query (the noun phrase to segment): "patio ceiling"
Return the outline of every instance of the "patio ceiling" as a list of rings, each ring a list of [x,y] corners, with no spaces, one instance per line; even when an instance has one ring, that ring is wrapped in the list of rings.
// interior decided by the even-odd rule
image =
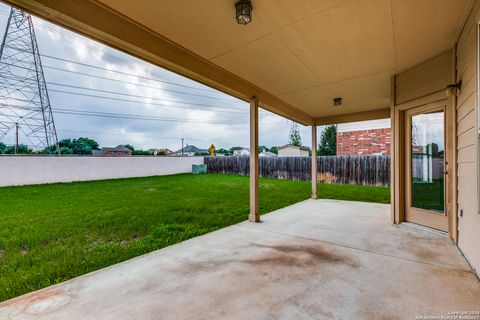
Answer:
[[[103,0],[87,1],[38,0],[5,0],[7,2],[129,53],[243,99],[256,95],[264,108],[304,124],[346,121],[352,119],[387,117],[390,104],[391,76],[426,60],[454,46],[472,3],[472,0],[323,0],[253,0],[253,22],[246,26],[238,25],[234,18],[234,0],[213,0],[195,1],[187,0],[165,1],[138,0],[134,1]],[[334,107],[332,99],[338,96],[344,98],[342,107]]]

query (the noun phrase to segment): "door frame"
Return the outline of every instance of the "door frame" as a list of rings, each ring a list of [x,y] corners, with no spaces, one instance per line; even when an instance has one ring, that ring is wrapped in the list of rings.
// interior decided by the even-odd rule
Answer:
[[[450,61],[438,62],[435,57],[422,63],[417,66],[391,77],[390,109],[391,113],[391,167],[390,184],[392,189],[391,196],[391,220],[394,225],[405,221],[405,202],[404,169],[405,162],[404,152],[405,148],[404,129],[405,109],[426,105],[447,99],[448,119],[445,130],[451,138],[447,146],[449,153],[448,183],[447,187],[449,198],[447,205],[450,213],[448,221],[448,229],[449,237],[458,245],[458,219],[457,188],[458,184],[457,171],[457,161],[458,157],[457,150],[457,96],[451,96],[447,97],[445,93],[445,87],[449,84],[457,83],[457,50],[456,45],[450,50]],[[410,93],[406,99],[405,95],[406,91]],[[436,70],[445,70],[439,74]],[[424,89],[411,91],[419,87]]]
[[[445,97],[445,92],[442,90],[420,98],[397,105],[392,104],[391,111],[392,140],[391,151],[391,183],[392,191],[391,195],[392,211],[392,223],[398,224],[406,221],[406,181],[405,177],[406,171],[406,121],[408,121],[407,110],[422,107],[426,109],[434,109],[445,105],[445,142],[446,158],[445,160],[448,164],[448,172],[445,176],[445,209],[448,214],[448,233],[450,238],[456,243],[458,242],[456,191],[457,180],[456,173],[456,101],[455,97]],[[392,84],[394,87],[394,79]]]
[[[450,195],[448,191],[448,187],[449,181],[448,177],[449,161],[449,155],[451,151],[447,146],[451,138],[447,132],[447,123],[449,122],[448,99],[405,110],[404,132],[405,160],[405,180],[404,184],[405,188],[405,220],[411,222],[435,229],[446,232],[448,232],[448,220],[451,213],[449,209]],[[443,128],[444,150],[444,186],[443,190],[444,194],[444,213],[435,213],[427,209],[416,208],[411,205],[412,201],[412,176],[411,172],[412,166],[412,152],[411,148],[412,130],[411,119],[413,116],[432,111],[441,111],[444,113]]]

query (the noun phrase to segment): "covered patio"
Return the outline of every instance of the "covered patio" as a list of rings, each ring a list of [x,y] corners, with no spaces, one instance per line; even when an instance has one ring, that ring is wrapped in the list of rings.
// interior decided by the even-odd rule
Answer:
[[[416,316],[448,316],[457,311],[480,310],[480,285],[477,277],[480,266],[480,191],[478,144],[478,59],[480,0],[375,0],[289,1],[271,0],[253,1],[252,23],[239,26],[235,20],[235,1],[117,1],[1,0],[7,3],[125,52],[248,102],[250,106],[250,150],[258,150],[259,128],[258,112],[260,107],[312,128],[312,199],[262,216],[262,223],[244,222],[0,304],[0,318],[13,319],[159,319],[219,319],[309,319],[412,319]],[[390,117],[392,130],[391,206],[353,202],[317,200],[317,126]],[[258,154],[253,151],[250,160],[250,222],[260,222],[258,198]],[[420,154],[424,164],[439,162],[434,175],[432,170],[416,177],[414,165]],[[431,186],[436,179],[438,202],[431,201],[431,191],[416,192],[418,186]],[[420,194],[428,200],[419,204],[416,197]]]
[[[417,316],[445,316],[457,311],[478,310],[480,298],[480,284],[461,254],[445,235],[431,230],[404,224],[397,226],[390,223],[390,209],[388,205],[332,200],[307,200],[262,216],[263,223],[255,224],[244,222],[74,279],[63,283],[4,302],[0,306],[0,319],[215,319],[413,319]]]

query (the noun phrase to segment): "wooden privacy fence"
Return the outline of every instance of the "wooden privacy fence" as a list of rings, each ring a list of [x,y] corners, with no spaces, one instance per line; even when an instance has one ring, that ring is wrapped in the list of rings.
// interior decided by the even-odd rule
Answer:
[[[383,156],[322,156],[317,158],[317,178],[319,182],[341,184],[371,185],[376,186],[389,186],[390,172],[390,156],[381,155]],[[259,171],[261,177],[294,180],[303,180],[307,181],[311,180],[311,157],[259,157]],[[207,166],[208,173],[217,173],[243,175],[249,175],[249,156],[227,156],[225,157],[205,157],[204,161]]]

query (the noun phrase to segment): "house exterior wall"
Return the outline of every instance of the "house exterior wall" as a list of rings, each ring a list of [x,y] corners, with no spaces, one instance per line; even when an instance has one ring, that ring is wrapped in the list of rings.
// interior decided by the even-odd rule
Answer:
[[[452,240],[458,242],[456,211],[457,213],[456,190],[456,145],[455,96],[446,96],[445,87],[455,82],[455,50],[452,48],[402,73],[395,75],[392,82],[392,143],[392,204],[393,222],[398,223],[406,220],[406,216],[409,216],[409,220],[435,228],[447,231]],[[406,131],[411,130],[410,117],[417,112],[428,112],[440,108],[444,110],[445,128],[444,146],[445,150],[445,161],[449,164],[445,171],[445,207],[448,214],[446,218],[432,214],[431,216],[418,214],[419,210],[412,209],[407,202],[411,201],[412,187],[410,183],[408,170],[412,164],[410,142],[408,137],[412,135]]]
[[[192,171],[192,164],[204,164],[204,157],[86,157],[62,157],[14,156],[2,156],[0,159],[0,166],[3,170],[0,176],[0,187],[6,186],[40,184],[51,183],[81,181],[123,178],[167,175],[181,173],[188,173]]]
[[[278,149],[278,156],[281,157],[297,156],[298,157],[308,157],[309,155],[309,151],[300,149],[298,148],[286,147],[284,148]]]
[[[452,220],[453,238],[477,274],[480,272],[480,251],[478,247],[480,240],[480,226],[478,176],[478,142],[477,138],[478,126],[478,85],[477,72],[478,58],[477,54],[478,38],[477,30],[480,19],[480,1],[475,1],[473,8],[458,39],[451,61],[455,61],[452,67],[453,73],[449,83],[462,81],[462,86],[453,100],[453,124],[447,123],[446,132],[448,137],[453,135],[453,146],[450,152],[454,157],[447,169],[449,173],[447,179],[453,180],[452,203],[448,204],[453,216]],[[392,172],[394,187],[393,197],[395,222],[402,221],[402,193],[405,187],[401,182],[402,165],[398,163],[403,157],[401,148],[403,132],[401,126],[403,120],[400,108],[405,105],[426,105],[445,96],[444,90],[449,78],[447,71],[449,65],[447,56],[440,55],[421,65],[394,78],[393,88],[394,92],[392,114],[392,118],[395,128],[392,134],[394,138],[394,152]]]
[[[380,128],[382,129],[361,130],[345,132],[337,132],[336,151],[336,155],[366,155],[375,154],[390,155],[390,150],[391,128]]]
[[[109,157],[116,157],[131,156],[132,154],[132,152],[131,151],[127,152],[121,151],[108,151],[104,153],[100,156]]]
[[[238,150],[234,150],[233,153],[234,156],[249,156],[250,153],[248,149],[240,149]]]
[[[477,26],[480,19],[480,2],[476,1],[457,43],[456,65],[457,81],[462,81],[462,87],[458,94],[457,99],[456,117],[457,121],[457,173],[458,183],[457,187],[458,223],[458,243],[459,247],[479,275],[480,272],[480,215],[478,209],[478,202],[479,192],[477,183],[478,173],[477,153],[478,155],[477,124],[478,101],[477,72]]]

